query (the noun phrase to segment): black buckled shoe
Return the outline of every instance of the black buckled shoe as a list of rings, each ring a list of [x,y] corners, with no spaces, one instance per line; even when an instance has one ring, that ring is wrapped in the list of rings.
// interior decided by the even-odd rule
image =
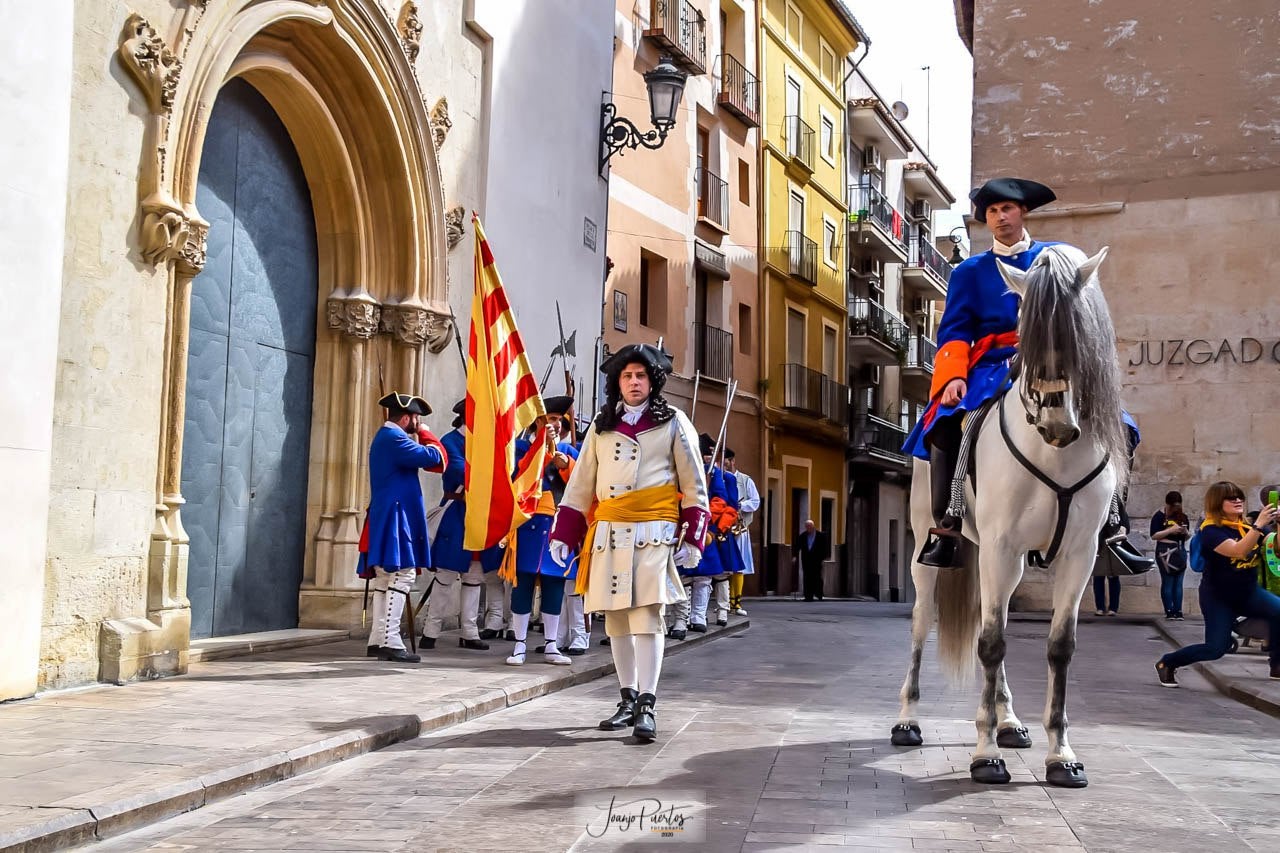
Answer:
[[[668,635],[671,639],[678,640],[685,640],[687,635],[687,629],[676,629],[674,628],[669,631]]]
[[[373,658],[377,658],[381,647],[376,644],[367,645],[366,653],[366,657]]]
[[[404,649],[397,649],[384,647],[379,650],[378,659],[384,661],[404,663],[418,663],[422,660],[419,655],[411,653]]]
[[[436,638],[430,637],[424,634],[419,638],[418,648],[421,650],[434,650],[436,643]]]
[[[688,630],[693,632],[705,634],[708,630],[706,624],[690,623],[688,626]]]
[[[956,568],[959,564],[959,552],[962,538],[961,534],[962,520],[950,516],[943,518],[939,526],[928,531],[929,537],[916,560],[923,565],[939,568]]]
[[[571,656],[580,656],[585,655],[587,649],[570,647],[570,648],[562,650],[563,654]]]
[[[479,631],[479,638],[482,640],[490,640],[497,639],[500,635],[501,631],[493,629],[484,629]]]
[[[639,694],[635,708],[633,733],[637,739],[648,742],[656,739],[656,718],[654,708],[656,701],[656,696],[651,693]]]
[[[459,647],[471,650],[487,650],[491,647],[486,643],[478,639],[473,639],[459,638]]]
[[[622,700],[617,705],[617,712],[609,718],[600,722],[598,726],[600,730],[615,731],[634,725],[635,718],[636,704],[639,694],[634,688],[621,688],[620,692]]]

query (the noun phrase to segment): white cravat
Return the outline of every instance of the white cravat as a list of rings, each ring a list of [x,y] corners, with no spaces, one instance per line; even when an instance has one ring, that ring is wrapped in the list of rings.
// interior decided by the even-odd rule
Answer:
[[[1012,245],[1006,246],[997,240],[994,240],[992,250],[995,255],[1000,256],[1007,257],[1021,253],[1029,250],[1032,240],[1028,232],[1024,229],[1020,240]]]
[[[624,412],[621,419],[629,425],[634,426],[637,424],[641,417],[648,407],[648,400],[639,406],[633,406],[623,403]]]

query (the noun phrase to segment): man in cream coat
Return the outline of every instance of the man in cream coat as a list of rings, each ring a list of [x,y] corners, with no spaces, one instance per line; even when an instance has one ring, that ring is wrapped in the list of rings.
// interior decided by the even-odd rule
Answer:
[[[636,738],[648,742],[656,738],[656,693],[664,651],[664,608],[685,598],[677,566],[695,566],[700,559],[709,517],[707,490],[696,432],[686,415],[670,406],[660,393],[672,366],[668,355],[653,346],[641,344],[623,347],[600,367],[606,375],[606,402],[585,435],[579,457],[556,514],[549,550],[556,563],[565,565],[571,553],[581,545],[577,587],[589,612],[602,611],[622,693],[616,714],[600,723],[601,730],[619,730],[631,725]],[[588,522],[587,512],[597,500],[593,521]]]

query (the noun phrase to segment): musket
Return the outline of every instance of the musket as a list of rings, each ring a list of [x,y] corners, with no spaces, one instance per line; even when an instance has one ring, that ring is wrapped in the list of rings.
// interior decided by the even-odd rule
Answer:
[[[732,401],[736,393],[738,382],[735,379],[728,384],[726,391],[726,401],[724,414],[713,450],[712,457],[712,464],[714,465],[715,461],[721,450],[726,429]]]
[[[365,580],[364,593],[362,607],[362,629],[367,625],[367,613],[369,601],[370,585],[370,578],[366,577]],[[380,392],[380,398],[386,396],[385,385],[385,380],[383,363],[380,351],[378,357],[378,373]],[[381,407],[384,417],[384,421],[388,419],[389,414],[385,407]],[[368,525],[368,508],[366,514],[365,524]]]
[[[698,393],[701,373],[700,369],[695,371],[695,379],[693,387],[691,407],[689,414],[690,422],[697,424],[694,420],[696,413],[696,409],[698,398]]]
[[[467,360],[465,351],[462,343],[457,319],[450,304],[449,310],[452,323],[455,342],[458,350],[464,371],[464,380],[467,367]]]

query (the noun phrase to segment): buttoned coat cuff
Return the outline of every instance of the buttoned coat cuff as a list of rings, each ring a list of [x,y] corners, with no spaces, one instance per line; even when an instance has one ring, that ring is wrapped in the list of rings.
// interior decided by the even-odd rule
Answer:
[[[701,552],[705,541],[710,514],[706,509],[696,506],[684,507],[681,512],[681,523],[689,525],[685,528],[683,540],[691,545]]]
[[[585,537],[588,526],[587,518],[583,513],[571,507],[562,505],[557,510],[549,539],[567,544],[571,550],[579,550]]]

